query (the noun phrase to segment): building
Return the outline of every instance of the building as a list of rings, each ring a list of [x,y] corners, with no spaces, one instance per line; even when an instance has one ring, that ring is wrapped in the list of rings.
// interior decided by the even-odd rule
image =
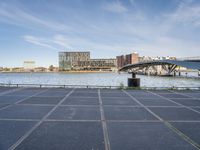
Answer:
[[[119,56],[116,57],[117,61],[117,68],[121,68],[122,67],[126,64],[125,60],[125,56],[123,55]]]
[[[59,52],[59,70],[63,71],[68,70],[115,70],[117,64],[117,60],[113,58],[107,59],[90,59],[90,52]]]
[[[90,59],[90,61],[79,61],[79,65],[77,65],[81,68],[79,69],[86,70],[115,70],[117,64],[117,60],[112,58],[108,59]]]
[[[141,56],[143,57],[139,57],[139,62],[145,62],[159,60],[176,60],[176,57],[166,56],[168,57],[160,56],[153,57],[151,56]]]
[[[138,63],[139,59],[139,57],[138,53],[134,52],[136,53],[132,53],[125,56],[126,62],[126,64],[131,64]]]
[[[65,71],[63,70],[68,70],[79,69],[78,62],[81,61],[89,61],[90,59],[90,52],[86,51],[84,52],[59,52],[59,69]]]
[[[139,54],[135,52],[134,53],[128,54],[124,56],[125,55],[118,56],[116,57],[117,61],[117,68],[120,68],[126,65],[131,64],[138,63],[139,61]]]
[[[24,70],[31,70],[35,68],[35,61],[25,61],[24,60],[23,65]]]

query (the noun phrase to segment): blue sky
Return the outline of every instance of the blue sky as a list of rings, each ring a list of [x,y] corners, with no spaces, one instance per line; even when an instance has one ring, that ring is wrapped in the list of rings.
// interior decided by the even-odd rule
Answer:
[[[175,56],[179,57],[200,56],[200,0],[8,0],[0,0],[0,66],[6,67],[17,66],[22,66],[24,60],[32,60],[36,61],[37,66],[48,66],[52,64],[58,67],[58,51],[82,51],[87,50],[91,51],[91,57],[96,58],[110,58],[119,55],[129,53],[136,51],[141,55],[154,56]]]

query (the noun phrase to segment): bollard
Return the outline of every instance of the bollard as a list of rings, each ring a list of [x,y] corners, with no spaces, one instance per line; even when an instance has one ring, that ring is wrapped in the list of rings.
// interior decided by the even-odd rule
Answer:
[[[132,78],[128,78],[128,87],[140,87],[140,78],[136,78],[136,73],[132,72]]]

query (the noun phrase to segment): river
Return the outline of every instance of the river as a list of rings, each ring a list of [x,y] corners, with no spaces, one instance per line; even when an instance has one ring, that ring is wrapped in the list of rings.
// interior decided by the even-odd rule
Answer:
[[[113,73],[105,73],[101,72],[103,73],[0,73],[0,83],[13,84],[44,84],[75,85],[93,85],[108,86],[112,86],[127,85],[127,78],[132,76],[130,74],[122,73],[123,74]],[[174,77],[167,77],[151,76],[137,75],[137,77],[141,79],[141,86],[144,87],[173,87],[171,86],[180,87],[200,87],[200,78],[196,78]]]

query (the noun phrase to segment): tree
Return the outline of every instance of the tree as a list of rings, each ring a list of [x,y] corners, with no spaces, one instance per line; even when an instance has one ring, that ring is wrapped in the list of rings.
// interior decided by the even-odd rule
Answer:
[[[54,70],[54,66],[52,65],[49,66],[49,71],[53,71]]]

